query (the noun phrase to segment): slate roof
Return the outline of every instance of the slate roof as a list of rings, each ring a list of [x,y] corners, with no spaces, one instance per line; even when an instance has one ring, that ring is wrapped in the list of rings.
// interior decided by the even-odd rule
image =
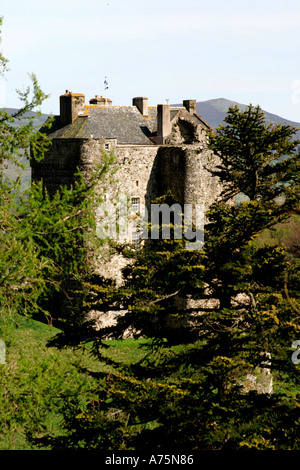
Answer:
[[[94,105],[85,105],[85,109],[84,113],[80,115],[70,124],[63,126],[60,123],[60,116],[55,116],[53,125],[47,133],[51,139],[58,138],[94,138],[117,139],[118,144],[149,145],[153,145],[152,137],[156,136],[157,128],[157,107],[148,106],[148,116],[143,116],[135,106],[110,106],[102,107]],[[175,118],[179,111],[186,111],[184,107],[170,107],[170,114],[171,121]],[[196,114],[193,118],[200,124],[203,124]]]

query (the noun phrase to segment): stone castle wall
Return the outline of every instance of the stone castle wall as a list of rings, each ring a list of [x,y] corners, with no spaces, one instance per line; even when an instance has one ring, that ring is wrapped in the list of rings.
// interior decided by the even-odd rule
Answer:
[[[160,193],[163,194],[169,189],[180,204],[204,204],[206,210],[216,199],[220,193],[221,187],[218,179],[210,174],[209,169],[216,165],[216,159],[208,149],[207,146],[199,145],[181,145],[183,146],[171,147],[166,146],[160,148],[158,153],[159,157],[159,164],[158,162],[159,171]]]
[[[203,202],[207,207],[215,200],[221,189],[218,180],[212,177],[207,168],[215,166],[216,162],[216,157],[212,155],[205,144],[201,143],[193,145],[162,146],[118,145],[116,141],[110,140],[108,144],[110,149],[115,155],[114,167],[116,171],[114,177],[114,184],[106,190],[113,195],[117,188],[120,193],[138,197],[147,207],[154,199],[170,190],[181,204]],[[38,163],[32,163],[32,180],[43,179],[45,186],[52,191],[59,189],[60,185],[71,183],[74,179],[74,174],[78,168],[88,173],[97,163],[101,163],[103,150],[108,142],[104,139],[53,139],[45,160]]]
[[[63,184],[72,184],[78,167],[88,177],[95,165],[101,164],[104,149],[112,151],[115,156],[112,170],[113,174],[99,184],[99,192],[105,195],[104,202],[113,203],[121,197],[127,197],[130,205],[131,198],[139,198],[141,209],[145,206],[150,214],[150,206],[152,201],[165,194],[170,190],[179,204],[204,204],[205,211],[219,195],[221,189],[218,180],[212,177],[207,168],[216,164],[216,159],[208,149],[206,139],[202,139],[194,144],[179,143],[175,145],[118,145],[115,139],[76,138],[52,139],[52,144],[45,160],[32,166],[32,179],[38,179],[42,178],[47,189],[50,193],[54,193]],[[111,274],[116,278],[122,266],[121,259],[114,257],[100,269],[102,275],[104,271],[108,278]],[[124,240],[131,242],[136,225],[128,225]],[[96,265],[101,266],[101,259]],[[99,225],[103,219],[98,219]]]
[[[74,180],[74,175],[80,165],[82,152],[82,145],[83,143],[81,139],[53,139],[47,155],[46,159],[40,162],[31,161],[32,177],[33,182],[42,179],[45,187],[50,194],[54,193],[58,190],[60,185],[70,185]]]

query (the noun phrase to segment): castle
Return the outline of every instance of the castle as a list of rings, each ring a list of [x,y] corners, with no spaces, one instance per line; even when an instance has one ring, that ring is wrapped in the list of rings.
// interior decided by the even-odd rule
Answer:
[[[101,160],[104,150],[113,152],[115,156],[114,164],[115,170],[113,183],[107,188],[107,200],[113,199],[116,192],[126,195],[130,200],[132,208],[137,212],[142,205],[149,208],[152,201],[170,191],[179,204],[203,205],[205,211],[217,198],[222,190],[218,178],[212,176],[209,170],[217,165],[219,159],[208,149],[208,138],[213,128],[196,112],[196,100],[184,100],[182,106],[172,106],[168,104],[148,105],[148,99],[144,97],[134,97],[131,106],[123,106],[113,105],[109,99],[97,96],[86,104],[84,94],[67,92],[60,96],[60,115],[54,117],[54,122],[48,134],[52,144],[41,162],[32,161],[32,180],[42,180],[49,193],[53,193],[63,184],[71,184],[78,168],[87,173]],[[272,393],[272,377],[267,369],[262,369],[261,383],[256,382],[257,377],[251,374],[247,374],[244,384],[247,389],[255,389],[263,393]],[[122,280],[120,274],[124,261],[120,255],[113,255],[108,261],[99,263],[99,274],[104,276]],[[95,318],[98,326],[105,327],[114,323],[116,312],[96,312]],[[185,305],[193,306],[196,312],[203,307],[216,307],[215,298],[188,304],[185,298]],[[125,239],[137,245],[139,234],[129,227]],[[175,326],[172,322],[166,323],[168,328],[182,328],[181,322]],[[176,297],[174,302],[183,300]]]
[[[51,129],[47,131],[52,143],[43,161],[32,163],[32,180],[42,179],[47,190],[51,193],[57,190],[61,184],[70,184],[77,168],[88,172],[101,158],[103,149],[114,153],[115,181],[107,190],[107,199],[112,198],[116,191],[127,196],[136,211],[141,206],[148,208],[154,199],[171,191],[179,204],[202,204],[205,209],[215,200],[220,192],[220,182],[210,174],[209,169],[216,165],[216,158],[208,148],[208,138],[213,129],[196,111],[196,100],[184,100],[182,106],[171,106],[167,103],[149,107],[147,97],[134,97],[131,106],[113,105],[110,99],[96,96],[86,104],[84,94],[67,91],[60,97],[60,115],[55,117]],[[129,229],[126,237],[129,242],[138,243],[138,233]]]

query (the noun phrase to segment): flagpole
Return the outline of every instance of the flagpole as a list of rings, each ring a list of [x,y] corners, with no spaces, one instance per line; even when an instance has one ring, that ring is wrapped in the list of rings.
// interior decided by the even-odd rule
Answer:
[[[105,90],[105,106],[107,106],[107,89],[108,87],[107,78],[105,75],[105,82],[104,80]]]

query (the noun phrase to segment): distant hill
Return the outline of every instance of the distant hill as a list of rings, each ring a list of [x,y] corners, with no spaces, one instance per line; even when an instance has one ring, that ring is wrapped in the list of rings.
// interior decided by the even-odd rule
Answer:
[[[222,98],[209,100],[197,102],[196,105],[197,113],[202,116],[207,123],[211,125],[213,129],[216,129],[223,121],[227,113],[229,107],[238,106],[240,110],[244,110],[249,106],[244,104]],[[299,132],[298,130],[296,136],[300,141],[300,123],[288,120],[279,116],[268,112],[264,110],[265,115],[267,124],[272,123],[280,123],[286,125],[290,125],[293,127],[299,128]],[[181,106],[177,104],[173,106]]]
[[[25,157],[21,159],[21,163],[27,167],[23,170],[14,165],[10,162],[7,162],[7,168],[4,173],[11,179],[13,180],[17,178],[21,171],[22,177],[22,185],[25,190],[29,186],[31,178],[31,171],[28,160]],[[25,113],[24,118],[9,124],[14,127],[19,127],[22,123],[26,124],[26,118],[35,117],[34,125],[38,130],[42,126],[49,116],[49,115],[45,114],[41,114],[39,117],[37,112],[30,111],[30,112]],[[6,112],[11,115],[17,113],[18,109],[14,108],[5,108]],[[4,108],[0,108],[0,112],[4,110]]]
[[[230,106],[238,106],[241,110],[245,110],[248,106],[248,105],[243,104],[222,98],[205,101],[195,103],[198,115],[199,114],[215,129],[221,124],[225,117]],[[288,120],[279,116],[268,112],[264,110],[265,115],[267,124],[272,123],[280,123],[286,125],[290,125],[294,127],[300,128],[300,123]],[[300,140],[300,129],[297,134],[297,135]]]
[[[37,112],[30,111],[26,113],[25,113],[24,117],[26,118],[31,117],[35,117],[36,128],[40,128],[42,126],[49,116],[48,114],[44,114],[42,113],[39,117]],[[18,112],[17,108],[0,108],[0,112],[4,112],[4,109],[6,110],[8,114],[12,115]],[[16,123],[12,123],[12,125],[16,127],[22,123],[22,119],[19,121],[14,122]]]

